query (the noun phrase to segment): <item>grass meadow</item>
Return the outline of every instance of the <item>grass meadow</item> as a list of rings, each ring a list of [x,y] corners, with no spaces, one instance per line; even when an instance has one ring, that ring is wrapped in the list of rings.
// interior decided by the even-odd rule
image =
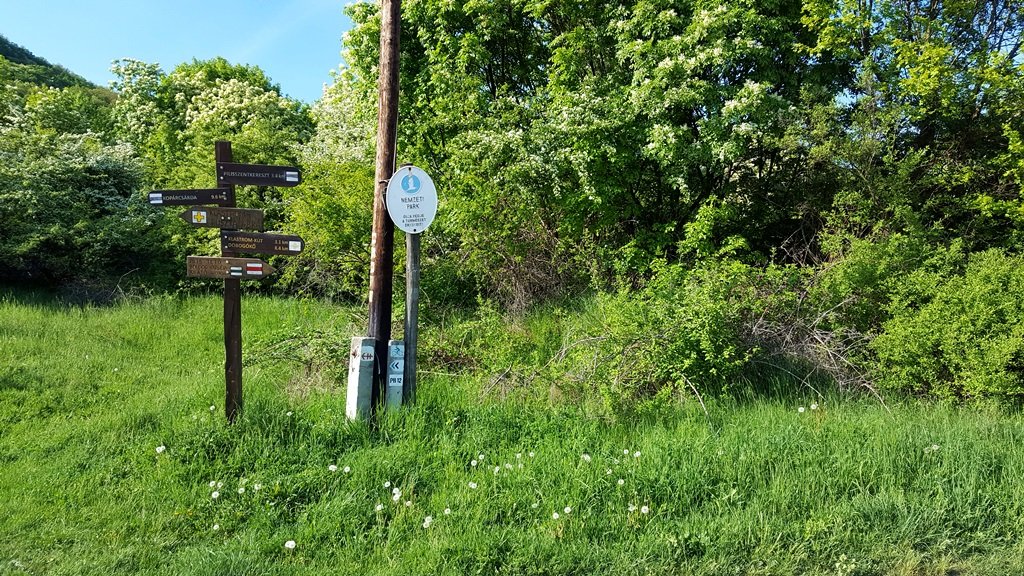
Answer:
[[[965,407],[890,398],[885,406],[873,398],[826,391],[822,397],[797,388],[790,393],[705,398],[707,411],[694,401],[653,417],[602,421],[570,402],[529,401],[483,393],[495,375],[471,368],[436,370],[424,361],[416,406],[384,415],[375,426],[344,419],[343,369],[321,369],[272,354],[244,369],[245,412],[234,426],[225,423],[220,297],[160,298],[108,307],[66,306],[44,297],[8,292],[0,296],[0,574],[155,574],[180,575],[403,574],[988,575],[1024,574],[1024,419],[1016,409],[987,405]],[[313,302],[245,296],[243,300],[244,352],[252,355],[269,336],[300,329],[334,336],[341,347],[362,330],[364,310]],[[424,346],[441,338],[445,322],[424,325]]]

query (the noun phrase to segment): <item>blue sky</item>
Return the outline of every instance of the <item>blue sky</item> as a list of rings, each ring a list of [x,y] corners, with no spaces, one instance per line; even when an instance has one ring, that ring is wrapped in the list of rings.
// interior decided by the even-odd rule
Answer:
[[[159,63],[166,73],[180,63],[222,56],[233,63],[257,65],[289,96],[310,103],[320,97],[324,83],[330,83],[330,72],[341,64],[341,37],[352,24],[342,13],[345,0],[0,0],[0,34],[52,63],[61,65],[95,83],[104,86],[113,78],[109,71],[112,60],[124,57]]]

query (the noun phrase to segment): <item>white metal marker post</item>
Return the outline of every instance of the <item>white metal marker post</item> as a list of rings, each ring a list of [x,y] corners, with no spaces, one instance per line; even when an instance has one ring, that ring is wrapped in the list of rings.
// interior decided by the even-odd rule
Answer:
[[[420,235],[432,222],[436,215],[438,201],[436,188],[431,178],[420,168],[410,165],[403,165],[389,180],[386,196],[387,211],[396,227],[406,233],[407,256],[406,273],[407,280],[405,322],[405,358],[403,388],[403,403],[414,401],[416,386],[416,361],[420,260]]]

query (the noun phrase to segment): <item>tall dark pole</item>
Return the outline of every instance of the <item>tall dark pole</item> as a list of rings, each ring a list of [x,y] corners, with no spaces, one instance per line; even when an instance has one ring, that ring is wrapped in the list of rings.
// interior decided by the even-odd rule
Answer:
[[[240,280],[236,278],[224,279],[224,325],[226,393],[225,400],[225,413],[229,422],[234,422],[242,407],[242,359]],[[217,141],[215,145],[215,162],[232,162],[232,154],[231,143],[226,141]],[[227,201],[224,205],[228,207],[235,207],[235,194],[234,185],[227,185]],[[222,257],[237,257],[235,252],[222,250]]]
[[[385,196],[388,181],[395,171],[398,109],[399,73],[400,0],[381,0],[381,35],[379,69],[378,122],[375,173],[375,186],[371,254],[368,336],[375,339],[376,356],[374,385],[371,396],[371,410],[375,410],[383,395],[386,384],[387,343],[391,336],[393,274],[394,226],[387,212]]]

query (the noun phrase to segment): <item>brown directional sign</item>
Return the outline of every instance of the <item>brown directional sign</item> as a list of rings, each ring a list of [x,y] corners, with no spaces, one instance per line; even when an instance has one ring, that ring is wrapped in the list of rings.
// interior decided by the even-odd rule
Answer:
[[[223,228],[241,230],[264,230],[264,211],[256,209],[193,206],[179,214],[184,221],[198,227]]]
[[[231,278],[244,279],[261,279],[273,273],[275,269],[259,259],[247,258],[210,257],[199,256],[187,256],[187,276],[192,277],[227,279]]]
[[[246,232],[225,231],[221,232],[221,249],[228,252],[291,255],[299,254],[304,249],[304,243],[301,237],[292,235]]]
[[[287,187],[297,186],[301,181],[301,174],[298,168],[293,167],[217,162],[217,181],[222,185],[230,184]]]
[[[149,193],[149,203],[155,205],[189,205],[204,204],[225,205],[230,203],[234,198],[228,199],[231,192],[228,188],[219,188],[215,189],[177,190],[157,190]]]

